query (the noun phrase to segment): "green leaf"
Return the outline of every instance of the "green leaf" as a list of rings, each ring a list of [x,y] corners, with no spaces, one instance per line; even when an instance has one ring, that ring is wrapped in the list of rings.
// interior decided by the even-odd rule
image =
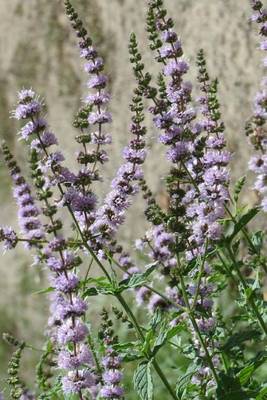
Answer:
[[[258,394],[256,398],[256,400],[267,400],[267,387],[263,387],[265,388],[262,388],[260,392]]]
[[[179,400],[181,400],[183,399],[188,387],[191,383],[191,379],[194,374],[196,373],[197,369],[195,366],[190,366],[185,374],[182,375],[178,380],[176,386],[176,394]]]
[[[136,348],[139,342],[135,341],[136,342],[131,342],[121,343],[113,344],[113,348],[119,352],[123,352],[123,351],[131,349],[130,350],[132,351],[133,348]]]
[[[247,391],[243,390],[241,386],[239,381],[234,377],[222,373],[220,376],[220,381],[218,387],[216,391],[217,396],[216,399],[219,400],[247,400],[253,398],[255,398],[255,392],[253,391]]]
[[[222,350],[228,353],[232,350],[237,347],[240,348],[243,344],[245,341],[249,341],[254,340],[259,338],[261,334],[261,332],[255,329],[248,329],[245,331],[243,331],[235,333],[235,334],[228,338],[227,342],[223,345]]]
[[[90,288],[89,288],[83,293],[82,297],[84,298],[92,296],[95,296],[99,294],[98,290],[94,287]]]
[[[233,233],[228,237],[227,238],[230,243],[238,233],[257,215],[260,210],[260,209],[256,207],[249,210],[243,215],[241,217],[237,222],[234,227]]]
[[[162,320],[162,318],[163,314],[161,309],[159,308],[157,308],[153,314],[152,318],[150,322],[150,327],[152,330],[156,330],[157,327]]]
[[[141,400],[153,400],[153,384],[151,372],[151,362],[143,361],[145,362],[140,363],[137,368],[134,374],[134,387]]]
[[[93,287],[86,289],[83,293],[83,298],[85,298],[89,296],[94,296],[98,294],[109,294],[113,295],[118,292],[118,288],[115,281],[110,283],[106,278],[102,277],[98,278],[90,278],[86,281],[86,285],[91,283],[95,284],[95,287]]]
[[[245,385],[249,380],[258,367],[259,367],[267,361],[267,352],[260,352],[257,356],[247,362],[247,365],[243,368],[241,370],[238,374],[238,377],[241,385]]]
[[[33,293],[33,295],[46,294],[51,292],[55,290],[54,289],[53,287],[47,287],[49,288],[42,289]]]
[[[151,273],[155,270],[158,265],[158,262],[153,262],[155,263],[150,264],[146,267],[146,271],[144,273],[134,274],[129,278],[120,282],[119,287],[120,292],[130,288],[134,288],[139,287],[143,285],[147,282],[147,279]]]
[[[262,249],[263,244],[264,232],[260,231],[256,231],[258,232],[253,233],[250,238],[253,245],[252,247],[250,244],[248,244],[249,248],[250,255],[251,254],[255,254],[255,250],[258,255]]]
[[[179,326],[172,327],[168,329],[165,324],[164,327],[163,325],[156,340],[152,349],[153,353],[154,356],[158,350],[169,340],[175,336],[184,329],[184,325],[182,324],[177,325]]]
[[[146,333],[144,341],[142,348],[142,352],[145,354],[150,351],[153,341],[155,337],[155,333],[153,329],[151,329],[146,332]]]
[[[252,364],[247,366],[240,371],[238,375],[239,379],[241,385],[245,385],[249,380],[255,370],[254,365]]]
[[[237,202],[239,198],[240,193],[243,188],[244,185],[246,181],[246,176],[242,176],[244,177],[239,178],[237,182],[235,183],[234,190],[234,198],[235,202]]]
[[[138,360],[143,359],[143,355],[139,349],[139,342],[128,342],[124,343],[113,344],[114,349],[118,351],[119,352],[123,362],[130,362]]]

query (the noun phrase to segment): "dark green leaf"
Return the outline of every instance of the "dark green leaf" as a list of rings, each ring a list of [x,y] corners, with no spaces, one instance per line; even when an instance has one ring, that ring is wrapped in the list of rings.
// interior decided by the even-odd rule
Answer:
[[[231,242],[238,233],[244,228],[245,228],[248,223],[257,215],[260,210],[259,208],[252,208],[243,215],[241,217],[237,222],[234,227],[233,233],[228,237],[229,242]]]
[[[134,387],[141,400],[153,400],[153,383],[151,373],[151,363],[146,361],[139,364],[134,374]]]
[[[263,244],[263,240],[264,234],[262,231],[258,231],[258,232],[253,233],[250,238],[253,245],[252,247],[249,243],[249,250],[251,254],[259,254],[262,248]]]
[[[153,314],[152,318],[150,322],[150,326],[152,330],[156,330],[157,327],[162,320],[162,310],[159,308],[157,308],[155,312]]]
[[[134,274],[129,278],[120,282],[119,287],[120,292],[121,292],[129,288],[135,288],[144,285],[147,281],[147,279],[151,273],[155,270],[158,265],[158,261],[154,263],[150,264],[146,267],[146,271],[143,273],[138,274]]]
[[[242,386],[246,384],[249,380],[258,367],[259,367],[267,361],[267,352],[262,352],[258,354],[258,355],[248,362],[247,361],[247,365],[243,368],[241,370],[238,374],[238,376],[240,383]]]
[[[85,298],[91,296],[95,296],[99,294],[99,293],[95,287],[94,287],[87,289],[83,294],[83,296],[81,297]]]
[[[191,383],[191,379],[194,374],[196,373],[197,369],[194,365],[193,367],[189,367],[189,368],[186,373],[181,376],[178,380],[176,386],[176,394],[179,400],[181,400],[185,397],[183,397],[186,392],[188,387]]]
[[[241,386],[239,381],[235,378],[233,377],[222,373],[220,376],[220,381],[216,392],[217,396],[216,399],[219,400],[248,400],[252,398],[255,398],[255,392],[243,390]]]
[[[169,330],[166,326],[162,326],[162,327],[156,340],[153,347],[152,351],[154,356],[158,350],[169,340],[175,336],[184,329],[184,325],[180,324],[180,325],[173,327],[169,328]]]
[[[246,331],[242,331],[237,333],[228,338],[227,342],[223,345],[222,350],[226,352],[230,352],[233,348],[242,346],[245,341],[258,339],[261,334],[261,332],[257,330],[253,329],[247,329]]]

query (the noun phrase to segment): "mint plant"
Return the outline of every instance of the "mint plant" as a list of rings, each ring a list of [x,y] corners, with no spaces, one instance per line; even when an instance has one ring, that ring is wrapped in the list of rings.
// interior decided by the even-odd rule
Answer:
[[[69,0],[65,0],[65,11],[78,39],[78,47],[88,79],[88,92],[74,119],[75,140],[79,149],[76,156],[77,169],[69,170],[55,133],[49,128],[44,100],[32,89],[20,89],[13,117],[22,123],[18,138],[24,141],[29,157],[30,176],[26,178],[6,143],[2,143],[2,155],[11,176],[14,197],[18,208],[19,232],[8,226],[0,227],[0,237],[5,251],[14,249],[21,244],[33,254],[35,269],[44,268],[50,286],[39,291],[50,298],[50,316],[44,331],[44,344],[35,372],[35,387],[30,389],[20,377],[21,358],[25,352],[34,350],[34,345],[27,342],[27,338],[15,338],[10,334],[4,334],[4,338],[15,350],[7,369],[9,390],[4,388],[2,398],[19,399],[59,400],[120,399],[138,398],[142,400],[163,399],[266,399],[267,387],[263,377],[267,356],[265,345],[267,332],[266,307],[263,291],[267,268],[265,245],[265,229],[257,230],[257,217],[266,215],[267,184],[267,136],[266,131],[267,109],[266,77],[262,82],[253,104],[253,113],[244,124],[245,132],[255,151],[247,167],[256,174],[255,187],[260,201],[251,209],[240,200],[240,192],[246,189],[246,178],[242,177],[232,186],[229,162],[235,157],[228,151],[218,95],[218,80],[210,77],[203,49],[196,55],[197,81],[194,85],[186,79],[189,68],[182,45],[162,0],[150,0],[147,4],[147,29],[149,46],[161,72],[156,78],[152,76],[143,61],[136,35],[132,33],[129,40],[130,61],[136,83],[130,106],[129,144],[123,150],[123,160],[102,202],[97,198],[96,188],[102,181],[102,165],[109,161],[108,146],[112,140],[109,128],[113,118],[108,110],[111,97],[108,91],[108,78],[104,73],[104,63],[77,12]],[[143,164],[148,156],[146,114],[151,113],[158,140],[165,148],[169,171],[164,180],[169,206],[165,210],[159,205],[144,175]],[[146,204],[144,212],[149,228],[135,243],[135,249],[131,251],[132,243],[121,243],[118,232],[138,191],[142,194]],[[251,0],[252,20],[259,25],[260,49],[267,52],[267,12],[261,1]],[[230,293],[236,307],[230,313],[221,301]],[[92,317],[89,303],[94,303],[98,309],[98,317]],[[202,94],[197,98],[194,93],[195,87]]]

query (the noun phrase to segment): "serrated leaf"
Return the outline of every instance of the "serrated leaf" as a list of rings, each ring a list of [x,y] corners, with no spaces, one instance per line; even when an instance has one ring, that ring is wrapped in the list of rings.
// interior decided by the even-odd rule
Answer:
[[[146,361],[139,364],[134,374],[134,387],[141,400],[153,400],[153,384],[151,372],[151,362],[146,362]]]
[[[250,360],[245,367],[241,369],[241,370],[238,374],[239,381],[242,386],[246,384],[256,370],[258,368],[267,361],[267,352],[260,352],[257,356]]]
[[[147,282],[147,279],[151,273],[155,270],[158,264],[158,262],[153,262],[155,263],[150,264],[146,267],[146,271],[143,273],[134,274],[129,278],[120,282],[119,287],[120,292],[130,288],[134,288],[139,287],[143,285]]]
[[[264,232],[260,231],[256,231],[258,232],[253,233],[250,238],[253,245],[252,247],[250,244],[251,243],[248,243],[249,249],[250,254],[255,254],[255,250],[258,255],[262,249],[263,244]]]
[[[176,385],[176,394],[179,400],[182,400],[187,388],[191,383],[191,379],[197,370],[195,366],[191,367],[190,366],[186,373],[179,378]]]
[[[162,327],[152,349],[153,353],[154,356],[158,350],[169,340],[175,336],[184,329],[184,327],[181,323],[180,325],[173,327],[169,328],[169,329],[165,326]]]
[[[162,315],[163,317],[162,310],[159,308],[157,308],[153,314],[152,318],[150,322],[150,327],[152,330],[156,330],[157,327],[162,320]]]

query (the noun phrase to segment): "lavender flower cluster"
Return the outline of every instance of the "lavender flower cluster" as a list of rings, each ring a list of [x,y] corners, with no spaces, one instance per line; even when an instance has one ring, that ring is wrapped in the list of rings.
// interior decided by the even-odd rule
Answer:
[[[204,52],[200,50],[197,56],[198,84],[199,95],[195,96],[192,83],[185,79],[190,66],[184,55],[183,47],[162,0],[148,1],[147,28],[149,43],[160,69],[156,83],[145,67],[135,34],[130,35],[129,52],[136,83],[130,106],[131,118],[129,129],[131,138],[122,152],[122,162],[103,201],[96,196],[96,184],[102,181],[101,168],[110,158],[104,147],[112,142],[108,126],[113,120],[108,108],[111,97],[108,91],[108,79],[104,72],[104,64],[76,11],[69,0],[65,0],[65,10],[77,37],[80,57],[85,60],[83,68],[89,79],[87,83],[88,91],[72,124],[78,131],[75,140],[80,149],[76,152],[77,169],[70,170],[59,145],[59,141],[47,123],[45,101],[31,89],[21,89],[12,116],[23,124],[19,131],[19,138],[27,146],[31,179],[27,183],[16,160],[5,142],[2,146],[2,153],[13,183],[13,193],[18,209],[19,232],[9,226],[0,227],[0,240],[5,251],[13,249],[21,242],[33,253],[35,269],[43,268],[51,285],[43,291],[49,294],[50,314],[45,332],[46,345],[37,366],[35,395],[30,391],[19,376],[22,353],[35,347],[6,333],[4,339],[16,349],[9,364],[7,381],[12,399],[60,400],[65,399],[124,399],[131,395],[127,375],[132,375],[135,394],[142,400],[153,400],[154,390],[152,368],[165,389],[158,396],[175,399],[231,399],[235,392],[239,398],[261,399],[266,393],[266,385],[252,374],[267,359],[264,352],[249,356],[261,340],[263,346],[267,331],[262,287],[267,269],[267,257],[264,252],[264,231],[250,231],[249,223],[259,212],[267,210],[266,127],[267,110],[266,77],[255,100],[253,115],[246,124],[246,133],[257,152],[249,161],[249,168],[257,174],[254,189],[263,196],[260,204],[249,210],[241,204],[239,196],[245,182],[242,178],[231,190],[229,163],[232,157],[227,149],[218,96],[218,81],[210,78]],[[159,143],[164,145],[169,171],[165,179],[168,207],[161,207],[146,181],[143,166],[149,153],[147,144],[146,111],[151,114]],[[125,222],[127,212],[138,193],[142,194],[145,204],[144,215],[147,221],[147,228],[143,236],[135,241],[135,251],[120,240],[120,228]],[[267,51],[267,13],[260,0],[252,0],[253,20],[260,25],[261,51]],[[220,304],[232,291],[237,305],[234,311],[228,311]],[[95,316],[93,310],[102,304],[105,295],[107,309]],[[159,364],[158,351],[165,350],[165,361]],[[185,363],[178,371],[177,354]],[[132,361],[136,370],[132,373]]]
[[[267,160],[266,155],[266,120],[267,116],[266,111],[266,102],[267,98],[266,89],[266,76],[262,79],[261,88],[255,96],[253,107],[253,117],[247,122],[247,134],[251,143],[257,152],[257,154],[252,156],[249,162],[249,169],[253,171],[257,176],[254,188],[262,198],[261,205],[264,211],[267,212],[266,183],[266,164]],[[254,13],[251,18],[251,20],[259,25],[261,39],[259,47],[261,51],[266,52],[267,48],[267,20],[266,9],[264,9],[262,2],[258,1],[251,2]],[[266,56],[263,60],[263,65],[266,69]]]

